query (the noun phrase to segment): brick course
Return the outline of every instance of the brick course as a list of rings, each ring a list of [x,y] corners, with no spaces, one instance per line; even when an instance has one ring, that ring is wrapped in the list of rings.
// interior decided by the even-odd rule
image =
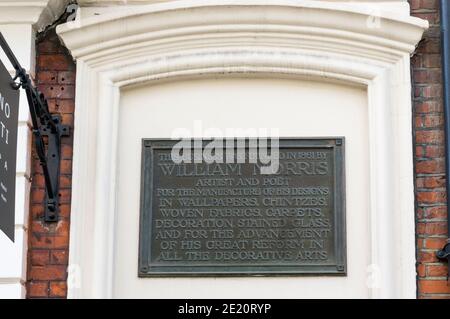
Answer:
[[[436,258],[436,252],[444,246],[447,236],[447,209],[446,205],[445,154],[444,118],[442,92],[441,52],[439,0],[410,0],[412,15],[425,19],[430,22],[430,26],[412,59],[413,99],[413,109],[415,117],[415,163],[416,185],[416,214],[418,298],[450,298],[450,284],[447,280],[447,264],[440,261]]]
[[[67,272],[69,251],[69,238],[72,168],[73,123],[75,102],[75,65],[70,55],[60,42],[54,30],[50,30],[37,42],[37,58],[36,81],[37,86],[45,95],[48,100],[50,112],[60,114],[64,125],[71,125],[72,135],[68,138],[63,138],[60,186],[61,220],[55,224],[47,224],[43,222],[45,191],[42,171],[34,149],[32,153],[32,181],[29,232],[27,298],[65,298],[67,294]]]

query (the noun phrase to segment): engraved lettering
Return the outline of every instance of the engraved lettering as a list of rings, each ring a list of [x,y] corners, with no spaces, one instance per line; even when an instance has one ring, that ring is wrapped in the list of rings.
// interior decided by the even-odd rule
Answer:
[[[343,191],[336,169],[342,167],[334,146],[314,146],[311,141],[303,146],[290,145],[286,147],[280,144],[278,170],[275,174],[267,175],[261,170],[266,166],[262,161],[258,162],[258,154],[253,143],[248,146],[220,140],[203,146],[198,141],[175,144],[175,148],[164,147],[159,150],[157,146],[152,150],[151,163],[143,167],[152,170],[151,179],[144,181],[144,192],[151,192],[151,201],[142,209],[149,228],[142,230],[141,254],[150,254],[140,260],[149,261],[149,271],[143,275],[151,275],[154,267],[156,273],[169,269],[168,273],[203,272],[234,272],[236,268],[241,272],[255,271],[290,273],[299,269],[327,269],[326,273],[342,273],[342,250],[345,245],[336,241],[344,235],[336,236],[343,229],[337,227],[343,220],[342,202],[337,202],[338,195]],[[172,160],[175,154],[186,157],[194,155],[195,161],[187,162]],[[235,152],[226,153],[227,162],[220,162],[224,157],[224,147],[231,146]],[[200,160],[202,153],[208,155],[208,160]]]

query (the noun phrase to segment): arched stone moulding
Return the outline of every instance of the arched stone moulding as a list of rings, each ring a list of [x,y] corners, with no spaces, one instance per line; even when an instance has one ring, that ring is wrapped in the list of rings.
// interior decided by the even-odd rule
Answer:
[[[198,0],[194,1],[174,1],[138,7],[128,6],[113,13],[85,18],[59,27],[58,33],[77,60],[77,77],[70,259],[69,298],[95,298],[112,297],[117,150],[119,102],[122,88],[132,86],[208,76],[282,77],[313,78],[320,81],[337,81],[350,85],[365,86],[368,92],[370,151],[370,196],[371,264],[378,266],[382,278],[371,290],[371,297],[395,297],[414,298],[416,292],[412,130],[410,67],[410,56],[428,25],[425,21],[389,11],[378,10],[374,18],[372,8],[340,2],[270,0]]]

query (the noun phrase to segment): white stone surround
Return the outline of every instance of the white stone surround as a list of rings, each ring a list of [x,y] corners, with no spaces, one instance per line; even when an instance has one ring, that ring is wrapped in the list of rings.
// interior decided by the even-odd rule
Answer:
[[[379,266],[385,275],[379,286],[370,290],[372,298],[414,298],[416,291],[412,129],[410,67],[410,56],[429,23],[410,16],[407,1],[376,1],[198,0],[194,1],[157,1],[162,3],[147,4],[154,1],[131,1],[117,10],[118,1],[80,1],[82,5],[91,5],[82,9],[78,21],[60,26],[58,32],[77,61],[77,78],[71,231],[69,298],[112,298],[116,197],[118,110],[122,89],[133,86],[185,79],[222,75],[251,77],[260,75],[303,79],[307,77],[320,81],[334,81],[350,85],[364,86],[368,93],[370,156],[370,249],[371,263]]]
[[[0,298],[25,298],[25,293],[27,250],[28,238],[27,234],[30,186],[30,166],[31,136],[29,128],[29,111],[25,93],[21,91],[20,102],[18,147],[17,160],[16,191],[16,204],[15,243],[11,242],[4,234],[0,232]],[[35,69],[35,32],[41,30],[46,26],[52,23],[63,11],[68,1],[64,0],[14,0],[8,1],[0,0],[0,29],[23,67],[33,74]],[[0,59],[14,75],[12,67],[0,49]]]

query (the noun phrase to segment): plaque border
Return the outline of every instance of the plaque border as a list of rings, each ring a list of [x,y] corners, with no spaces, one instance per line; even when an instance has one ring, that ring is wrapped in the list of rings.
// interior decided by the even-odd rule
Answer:
[[[194,265],[158,266],[152,267],[150,262],[151,240],[151,234],[153,183],[148,185],[147,181],[154,179],[151,167],[153,162],[154,150],[172,148],[179,140],[159,138],[142,138],[141,168],[141,180],[139,240],[138,278],[163,277],[241,277],[264,276],[270,277],[289,276],[347,276],[346,211],[345,148],[345,137],[334,137],[280,138],[280,149],[304,147],[315,148],[334,148],[334,186],[334,227],[336,263],[330,264],[285,265],[245,266],[241,265],[224,265],[198,266]],[[239,138],[224,138],[224,140],[243,140]],[[212,139],[202,139],[203,145]],[[145,229],[151,230],[145,233]],[[219,270],[211,270],[215,267]]]

